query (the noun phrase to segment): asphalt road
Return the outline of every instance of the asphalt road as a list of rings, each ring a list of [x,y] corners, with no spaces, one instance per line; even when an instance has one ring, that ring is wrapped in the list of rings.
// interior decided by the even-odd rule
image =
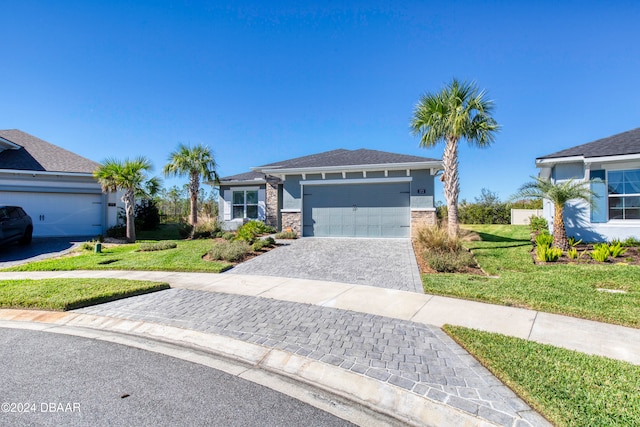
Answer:
[[[350,423],[283,394],[214,369],[160,354],[112,343],[73,336],[36,331],[0,328],[0,358],[2,365],[0,372],[0,426],[52,425],[83,426],[282,426],[346,426]]]

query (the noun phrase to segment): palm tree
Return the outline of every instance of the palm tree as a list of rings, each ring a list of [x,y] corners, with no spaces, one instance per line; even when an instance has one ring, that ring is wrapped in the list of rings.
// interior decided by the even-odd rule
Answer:
[[[122,200],[125,204],[126,224],[126,238],[127,242],[132,243],[136,241],[134,208],[135,209],[135,195],[145,194],[145,187],[147,184],[147,179],[146,172],[151,170],[152,166],[149,160],[142,156],[131,160],[127,159],[121,161],[111,158],[104,161],[93,173],[94,176],[101,185],[104,192],[115,192],[119,190],[123,190]]]
[[[199,144],[192,147],[187,146],[183,144],[179,144],[178,149],[169,155],[169,163],[164,166],[164,174],[167,176],[183,176],[187,175],[189,179],[188,185],[190,197],[190,217],[189,222],[193,225],[197,223],[198,192],[200,187],[200,180],[213,181],[217,183],[219,179],[216,170],[217,166],[213,155],[208,147]]]
[[[466,139],[469,144],[481,147],[486,147],[494,141],[495,135],[500,127],[491,115],[493,107],[493,101],[487,100],[485,91],[480,91],[474,82],[462,82],[454,79],[438,93],[427,93],[421,97],[414,110],[410,125],[414,135],[421,135],[420,146],[424,148],[430,148],[443,141],[445,145],[443,156],[444,173],[441,179],[444,184],[444,195],[447,203],[448,213],[448,234],[453,237],[458,235],[458,199],[460,190],[459,185],[458,162],[458,141],[462,138]]]
[[[517,193],[514,197],[537,199],[546,199],[550,201],[554,204],[554,208],[553,245],[563,250],[567,250],[569,246],[568,243],[564,221],[564,208],[566,203],[571,200],[581,200],[587,202],[592,209],[596,209],[595,198],[599,196],[589,188],[589,183],[600,180],[582,181],[574,181],[572,178],[566,181],[553,183],[551,180],[537,177],[532,177],[534,181],[523,184]]]

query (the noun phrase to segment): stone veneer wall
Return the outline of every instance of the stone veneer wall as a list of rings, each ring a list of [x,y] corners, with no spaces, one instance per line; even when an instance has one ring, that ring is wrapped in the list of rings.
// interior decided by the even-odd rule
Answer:
[[[435,210],[428,210],[430,211],[422,210],[418,210],[414,211],[411,211],[411,238],[415,237],[416,231],[420,226],[425,225],[433,225],[437,224],[437,216]]]
[[[278,180],[272,179],[267,178],[266,187],[266,216],[265,223],[270,226],[277,228],[278,226]]]
[[[293,231],[299,236],[301,236],[301,212],[282,212],[282,230],[285,231],[290,228]]]

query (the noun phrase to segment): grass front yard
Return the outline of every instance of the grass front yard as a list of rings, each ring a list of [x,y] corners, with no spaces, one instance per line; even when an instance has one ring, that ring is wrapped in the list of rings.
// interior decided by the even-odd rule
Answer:
[[[597,356],[593,356],[521,339],[459,327],[445,325],[444,330],[471,353],[486,367],[536,410],[557,426],[618,426],[622,427],[640,425],[640,366]]]
[[[83,250],[61,257],[48,259],[5,269],[4,271],[59,271],[82,270],[131,270],[164,271],[209,272],[219,273],[232,267],[231,263],[212,261],[207,261],[202,258],[212,246],[211,240],[207,239],[199,240],[175,240],[177,247],[172,249],[144,252],[138,251],[141,241],[135,244],[109,245],[104,245],[101,253],[95,253],[90,250]]]
[[[450,296],[510,306],[514,306],[640,328],[640,266],[604,263],[600,264],[557,264],[535,265],[530,254],[532,248],[528,226],[494,225],[467,225],[463,227],[478,233],[482,240],[465,243],[488,276],[460,274],[426,274],[422,276],[425,293]]]
[[[27,308],[60,311],[64,311],[101,303],[169,288],[169,284],[146,281],[139,281],[116,279],[66,279],[18,280],[8,280],[0,281],[0,308]]]

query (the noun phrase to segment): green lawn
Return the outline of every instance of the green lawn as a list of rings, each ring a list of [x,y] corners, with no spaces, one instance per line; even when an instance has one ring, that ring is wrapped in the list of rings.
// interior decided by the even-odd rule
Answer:
[[[201,259],[211,247],[211,240],[204,239],[200,240],[176,240],[177,248],[148,252],[138,252],[139,243],[114,246],[109,248],[103,247],[102,253],[95,253],[90,250],[83,250],[61,257],[34,262],[9,268],[3,271],[43,271],[96,270],[125,270],[211,272],[218,273],[229,269],[232,265],[222,262],[212,262]]]
[[[64,311],[101,303],[169,288],[169,284],[156,282],[113,279],[67,279],[17,280],[0,281],[0,308],[25,308]]]
[[[483,240],[465,243],[473,252],[480,266],[492,277],[461,274],[423,274],[425,293],[444,295],[505,305],[521,307],[640,328],[640,266],[605,264],[581,264],[565,265],[557,264],[535,265],[529,253],[532,247],[529,238],[529,229],[525,226],[497,225],[467,225],[463,226],[478,233]],[[598,288],[622,290],[627,293],[612,293],[597,291]]]
[[[471,353],[485,366],[534,408],[557,426],[640,426],[640,366],[597,356],[587,355],[577,352],[506,336],[447,325],[443,329]]]

